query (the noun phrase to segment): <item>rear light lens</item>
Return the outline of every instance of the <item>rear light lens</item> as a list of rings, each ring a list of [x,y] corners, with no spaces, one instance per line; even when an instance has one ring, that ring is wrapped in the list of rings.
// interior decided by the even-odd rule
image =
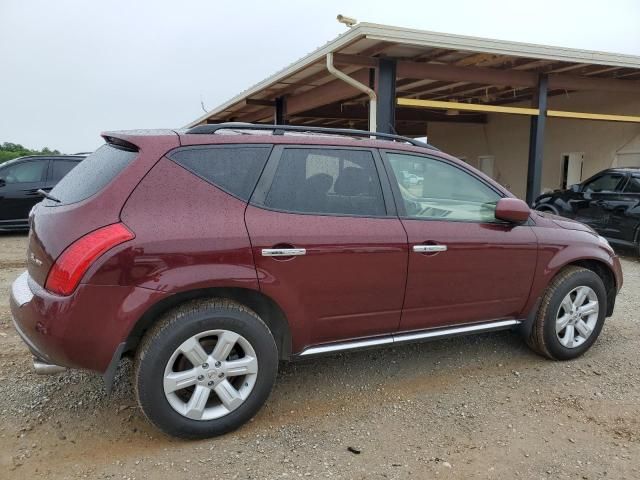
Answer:
[[[67,248],[56,261],[47,277],[45,288],[52,293],[67,296],[73,292],[88,269],[97,258],[112,248],[136,237],[123,223],[117,223],[100,228],[82,237]]]

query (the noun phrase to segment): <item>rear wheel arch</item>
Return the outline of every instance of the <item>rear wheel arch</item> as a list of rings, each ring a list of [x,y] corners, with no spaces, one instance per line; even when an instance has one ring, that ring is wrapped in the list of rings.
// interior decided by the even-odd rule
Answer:
[[[278,304],[269,297],[258,291],[250,289],[230,287],[217,287],[192,290],[176,293],[161,300],[149,308],[136,323],[126,339],[125,355],[133,355],[146,332],[168,312],[187,302],[197,299],[215,298],[232,300],[253,310],[265,323],[269,328],[276,342],[279,358],[283,360],[289,360],[291,353],[291,335],[288,321],[283,311]]]

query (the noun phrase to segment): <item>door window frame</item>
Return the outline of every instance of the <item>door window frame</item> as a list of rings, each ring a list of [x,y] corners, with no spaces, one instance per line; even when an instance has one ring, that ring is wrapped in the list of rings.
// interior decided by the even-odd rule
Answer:
[[[371,218],[398,218],[396,204],[393,197],[392,188],[379,152],[377,148],[355,147],[336,145],[277,144],[273,148],[256,186],[249,200],[249,204],[265,210],[290,214],[335,217]],[[272,185],[283,154],[285,150],[293,150],[354,151],[367,152],[371,154],[374,162],[374,166],[381,188],[382,197],[386,212],[386,215],[363,215],[340,213],[329,213],[303,212],[294,210],[278,209],[265,205],[266,198]]]
[[[494,186],[478,175],[474,172],[444,158],[433,155],[389,149],[380,149],[380,153],[383,160],[383,165],[387,173],[399,217],[404,220],[432,221],[464,223],[472,223],[492,225],[513,225],[507,222],[497,219],[490,222],[478,220],[461,220],[442,218],[422,218],[408,215],[406,211],[402,194],[399,187],[399,182],[390,164],[388,154],[398,154],[426,158],[424,159],[440,162],[457,169],[469,175],[492,190],[498,195],[499,199],[508,197],[504,192]]]

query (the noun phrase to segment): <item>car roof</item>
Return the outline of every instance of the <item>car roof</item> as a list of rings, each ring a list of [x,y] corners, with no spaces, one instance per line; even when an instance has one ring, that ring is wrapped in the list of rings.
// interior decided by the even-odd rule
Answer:
[[[8,160],[4,162],[0,163],[0,168],[21,162],[22,161],[34,159],[62,160],[67,159],[76,159],[81,160],[87,157],[84,155],[29,155]]]
[[[640,166],[625,166],[621,167],[615,167],[605,170],[608,171],[614,172],[633,173],[640,173]]]

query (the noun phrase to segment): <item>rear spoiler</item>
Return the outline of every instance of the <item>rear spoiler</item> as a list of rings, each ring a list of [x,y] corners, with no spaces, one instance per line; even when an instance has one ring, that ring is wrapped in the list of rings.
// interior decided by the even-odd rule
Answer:
[[[126,140],[109,135],[103,134],[103,138],[105,139],[106,143],[116,148],[127,151],[134,152],[139,152],[139,147],[132,143]]]

